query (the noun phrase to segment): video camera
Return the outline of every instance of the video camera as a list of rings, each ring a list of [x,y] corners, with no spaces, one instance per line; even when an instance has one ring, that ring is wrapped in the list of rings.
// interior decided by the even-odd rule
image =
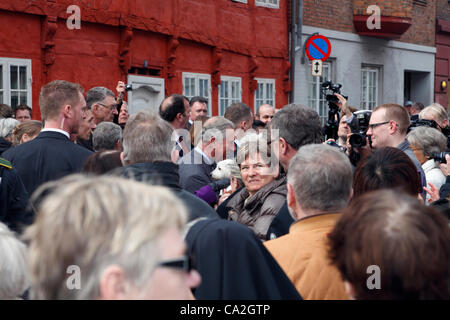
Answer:
[[[339,102],[338,98],[333,94],[336,93],[341,94],[341,90],[342,86],[341,84],[334,83],[331,81],[326,81],[322,83],[321,88],[322,94],[326,96],[326,101],[338,104]],[[343,95],[343,97],[347,100],[348,100],[348,96]],[[338,107],[337,104],[336,107]]]
[[[321,93],[325,96],[329,106],[328,119],[325,130],[325,134],[328,140],[329,138],[336,140],[337,138],[338,127],[340,118],[339,115],[339,105],[338,107],[339,99],[333,94],[341,94],[342,85],[334,83],[331,81],[324,81],[321,86]],[[342,96],[348,101],[348,96]]]
[[[356,120],[353,120],[349,125],[352,133],[354,133],[350,136],[349,143],[353,148],[357,148],[362,147],[366,145],[366,137],[367,137],[366,133],[368,129],[370,119],[372,112],[371,110],[361,110],[353,113]]]
[[[418,120],[411,121],[410,127],[408,128],[408,132],[413,128],[423,126],[425,126],[437,129],[438,127],[438,126],[437,122],[433,120],[421,119],[416,119]]]

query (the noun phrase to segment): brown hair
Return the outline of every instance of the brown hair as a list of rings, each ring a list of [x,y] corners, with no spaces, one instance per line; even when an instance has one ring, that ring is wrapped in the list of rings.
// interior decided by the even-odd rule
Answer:
[[[383,147],[375,151],[375,152],[359,162],[354,174],[353,187],[353,197],[355,198],[371,191],[382,189],[400,189],[408,194],[415,196],[422,192],[422,187],[419,173],[416,167],[410,158],[402,151],[396,148],[390,147]]]
[[[21,123],[14,128],[12,133],[13,137],[13,141],[12,141],[14,146],[21,144],[21,141],[24,134],[26,134],[30,137],[37,136],[42,129],[42,125],[41,121],[35,120],[30,120]]]
[[[77,104],[80,98],[78,94],[83,94],[83,89],[80,84],[72,83],[67,81],[61,80],[55,80],[43,86],[40,93],[39,102],[41,112],[41,116],[43,120],[45,120],[57,118],[61,108],[65,104]]]
[[[104,174],[110,171],[123,166],[120,157],[121,151],[104,150],[106,151],[96,152],[89,157],[83,167],[82,172],[85,173],[95,174],[99,175]]]
[[[435,209],[423,205],[418,200],[403,193],[395,193],[385,190],[381,190],[364,195],[359,198],[343,211],[342,215],[329,237],[329,254],[333,264],[338,268],[344,280],[349,282],[353,285],[356,299],[450,299],[448,280],[450,275],[449,263],[450,259],[450,231],[447,220]],[[379,266],[380,288],[369,289],[368,283],[371,276],[368,266]]]
[[[1,104],[0,102],[0,118],[11,118],[13,116],[13,112],[11,107],[10,106],[6,104]]]
[[[27,110],[29,113],[31,118],[32,114],[32,108],[25,104],[21,104],[19,105],[15,108],[14,109],[14,117],[16,117],[17,112],[20,110]]]
[[[396,122],[397,122],[400,134],[406,134],[408,129],[410,125],[410,117],[406,109],[400,105],[391,103],[387,104],[384,104],[379,106],[375,108],[374,112],[380,109],[380,110],[385,109],[386,111],[386,119],[384,120],[388,121],[392,120]]]

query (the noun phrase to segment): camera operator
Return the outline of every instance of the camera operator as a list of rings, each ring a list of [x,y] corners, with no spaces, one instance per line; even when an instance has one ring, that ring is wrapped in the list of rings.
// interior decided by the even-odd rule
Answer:
[[[437,124],[437,129],[443,133],[447,138],[447,151],[450,151],[450,131],[448,126],[449,124],[447,112],[443,106],[437,103],[433,103],[422,110],[419,114],[419,120],[434,120]]]
[[[335,103],[341,111],[341,119],[339,123],[337,145],[344,149],[353,166],[356,167],[359,160],[363,157],[371,153],[370,144],[366,136],[366,132],[370,116],[370,111],[359,111],[355,108],[348,106],[347,101],[340,93],[334,93],[334,94],[339,102]],[[333,145],[334,140],[330,139],[326,143]]]

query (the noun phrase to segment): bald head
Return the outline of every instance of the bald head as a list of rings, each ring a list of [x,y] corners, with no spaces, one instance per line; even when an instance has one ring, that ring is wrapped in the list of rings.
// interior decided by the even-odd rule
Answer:
[[[174,94],[164,99],[160,106],[159,111],[161,118],[165,120],[171,124],[174,129],[185,129],[187,124],[188,118],[188,114],[189,108],[188,103],[185,102],[185,98],[182,95]]]
[[[261,121],[265,123],[266,124],[270,123],[275,113],[275,111],[274,107],[268,104],[263,104],[261,105],[260,105],[255,116],[256,116],[256,119]]]

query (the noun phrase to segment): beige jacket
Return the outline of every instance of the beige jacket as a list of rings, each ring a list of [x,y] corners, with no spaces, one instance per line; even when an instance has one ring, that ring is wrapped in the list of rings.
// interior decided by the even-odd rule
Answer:
[[[337,268],[331,265],[328,256],[327,248],[328,248],[327,240],[329,235],[341,214],[334,213],[332,214],[324,214],[303,218],[291,225],[290,230],[288,234],[279,238],[264,243],[267,248],[277,261],[290,279],[294,284],[301,295],[303,299],[324,300],[332,299],[336,300],[349,299],[344,287],[344,283]]]

